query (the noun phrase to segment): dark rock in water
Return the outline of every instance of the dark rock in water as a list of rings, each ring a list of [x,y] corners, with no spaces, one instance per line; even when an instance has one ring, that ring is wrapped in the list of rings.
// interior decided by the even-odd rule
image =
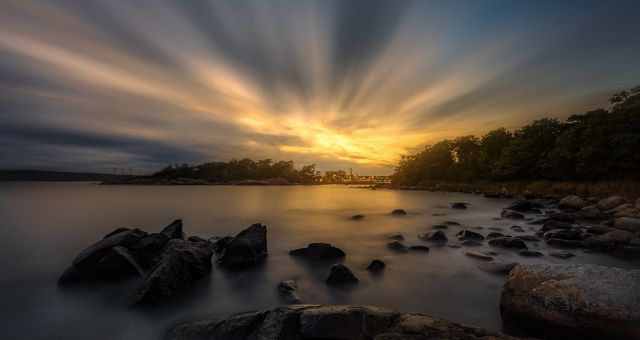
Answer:
[[[620,268],[591,265],[561,265],[543,264],[541,265],[519,265],[512,270],[502,290],[500,306],[503,321],[508,325],[513,325],[530,330],[534,333],[543,331],[555,334],[569,334],[576,338],[603,339],[636,339],[640,334],[640,291],[637,286],[640,281],[640,270],[629,270]]]
[[[601,213],[599,209],[597,207],[593,206],[586,206],[578,211],[577,214],[580,219],[587,220],[600,220],[605,218],[605,215]]]
[[[524,215],[514,211],[506,209],[503,209],[501,213],[501,218],[512,219],[523,219],[525,218]]]
[[[518,255],[522,256],[531,257],[540,257],[545,255],[541,253],[542,252],[531,250],[526,250],[526,249],[518,252]]]
[[[401,252],[407,252],[407,250],[406,246],[399,241],[395,240],[388,243],[387,242],[387,247],[392,250],[394,251]]]
[[[489,245],[496,247],[508,248],[519,249],[527,249],[527,246],[524,241],[520,240],[521,239],[507,237],[503,237],[501,238],[496,238],[489,241]]]
[[[484,245],[481,242],[473,240],[465,240],[461,242],[462,245],[466,247],[476,247]]]
[[[222,253],[222,252],[233,239],[233,237],[231,236],[226,236],[224,237],[217,237],[210,239],[213,245],[214,251],[219,254]]]
[[[359,215],[354,215],[350,218],[353,220],[360,220],[364,218],[366,216],[362,215],[358,214]]]
[[[500,227],[488,227],[487,229],[494,231],[503,231],[504,229]]]
[[[567,259],[576,256],[573,253],[565,251],[552,251],[547,254],[550,255],[550,256],[563,259]]]
[[[386,265],[383,261],[376,259],[374,259],[366,268],[367,270],[372,271],[379,271],[385,268],[386,266]]]
[[[103,237],[104,238],[106,238],[119,233],[122,232],[131,230],[130,228],[122,227],[115,229],[114,231],[110,232]]]
[[[138,242],[147,235],[146,232],[136,229],[116,233],[104,238],[98,242],[92,245],[80,253],[72,262],[73,266],[79,271],[88,274],[99,274],[98,263],[110,252],[113,247],[117,246],[130,247]]]
[[[327,285],[349,285],[356,284],[360,281],[358,279],[352,272],[349,268],[342,264],[333,264],[330,269],[330,274],[325,281]]]
[[[144,270],[142,267],[129,252],[126,248],[119,246],[115,246],[104,256],[96,266],[96,272],[100,277],[107,278],[115,278],[126,277],[134,275],[144,275]]]
[[[426,233],[422,233],[418,234],[418,237],[423,240],[429,241],[433,241],[444,242],[448,240],[447,236],[442,231],[438,230],[433,230],[431,231]]]
[[[136,243],[128,248],[141,266],[147,270],[153,269],[160,258],[160,255],[166,245],[171,239],[168,235],[160,233],[151,233],[144,237]]]
[[[443,223],[443,224],[450,225],[456,225],[456,226],[460,225],[460,223],[453,221],[446,221],[444,222]]]
[[[407,214],[405,210],[401,209],[396,209],[391,212],[392,215],[400,216],[398,215],[405,215]]]
[[[547,217],[539,217],[527,222],[528,224],[537,225],[543,224],[548,221],[551,220]]]
[[[482,193],[484,194],[482,195],[486,198],[500,198],[500,194],[499,193],[491,192]]]
[[[483,241],[484,237],[480,234],[469,230],[460,230],[456,235],[459,241],[460,240],[468,240]]]
[[[283,301],[287,304],[299,304],[303,303],[302,299],[298,296],[296,291],[297,289],[297,283],[293,280],[286,280],[278,283],[277,290],[279,295]]]
[[[540,241],[540,239],[534,236],[530,235],[520,235],[522,236],[517,236],[514,238],[520,239],[526,242],[536,242]]]
[[[292,256],[302,257],[311,260],[318,261],[335,260],[339,259],[344,258],[346,254],[340,249],[330,244],[326,243],[310,243],[306,248],[302,248],[290,251],[289,254]]]
[[[459,202],[455,202],[451,204],[451,208],[456,209],[467,209],[467,205],[469,205],[469,203]]]
[[[533,209],[534,209],[534,207],[530,201],[526,200],[518,200],[504,208],[506,209],[521,212],[527,212]]]
[[[551,239],[546,240],[547,245],[558,248],[575,248],[580,246],[580,241],[576,240],[569,240],[553,238],[549,238]]]
[[[429,252],[430,248],[426,246],[422,246],[418,245],[419,246],[411,246],[408,248],[411,252],[412,251]]]
[[[87,282],[94,278],[89,275],[81,272],[72,266],[69,266],[62,274],[59,278],[57,282],[58,286],[67,287]]]
[[[211,242],[201,237],[197,236],[190,236],[186,239],[192,242]]]
[[[599,208],[604,211],[612,209],[626,203],[625,199],[623,197],[619,196],[611,196],[598,201],[598,208]]]
[[[404,240],[404,236],[400,234],[394,234],[389,237],[389,239],[394,240]]]
[[[587,227],[586,231],[589,233],[593,234],[600,235],[607,233],[607,232],[615,230],[614,228],[606,227],[608,226],[596,225],[598,226],[593,226]]]
[[[570,223],[573,223],[578,217],[576,213],[558,212],[553,212],[549,213],[549,218],[553,220],[558,221]]]
[[[176,325],[169,329],[165,335],[166,340],[187,339],[272,339],[276,340],[323,339],[352,339],[403,340],[440,339],[484,339],[505,340],[514,338],[503,334],[434,317],[413,313],[401,313],[378,307],[369,307],[329,305],[293,305],[279,307],[272,310],[245,313],[228,316],[220,319],[208,319]]]
[[[182,219],[178,219],[174,221],[169,225],[162,230],[161,233],[166,235],[174,239],[184,239],[186,236],[183,231],[182,226]]]
[[[552,220],[548,220],[550,221],[545,222],[540,229],[540,231],[546,231],[554,229],[572,229],[573,225],[570,223],[560,221]]]
[[[469,250],[464,250],[464,254],[467,256],[483,260],[488,261],[493,260],[493,259],[489,254],[477,251]]]
[[[433,229],[448,229],[448,226],[445,224],[437,224],[432,226]]]
[[[514,231],[515,232],[524,232],[524,231],[521,226],[514,225],[513,227],[512,225],[510,229]]]
[[[563,198],[559,201],[559,207],[561,208],[565,208],[575,210],[579,210],[586,206],[589,203],[582,198],[578,196],[574,195],[570,195]]]
[[[489,239],[501,237],[502,237],[506,236],[502,233],[498,232],[489,232],[491,233],[487,234],[486,238]]]
[[[546,239],[554,238],[555,239],[576,240],[580,238],[582,231],[578,229],[555,229],[547,231],[543,234],[543,238]]]
[[[268,256],[267,241],[267,230],[266,226],[259,223],[256,223],[241,232],[232,239],[224,249],[217,261],[218,265],[227,269],[236,269],[254,265],[264,260]]]
[[[476,265],[481,269],[488,272],[498,274],[506,274],[510,272],[518,263],[507,263],[496,261],[486,261],[484,262],[480,262]]]
[[[185,240],[175,239],[171,239],[167,244],[156,267],[146,275],[136,295],[136,305],[149,305],[162,303],[179,292],[185,289],[195,281],[210,273],[212,268],[211,261],[213,250],[211,243],[207,242],[193,242]]]

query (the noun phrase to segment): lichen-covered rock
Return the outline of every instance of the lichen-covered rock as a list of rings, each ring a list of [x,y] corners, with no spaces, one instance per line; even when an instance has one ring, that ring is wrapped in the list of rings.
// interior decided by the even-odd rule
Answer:
[[[607,338],[636,339],[640,336],[640,291],[637,286],[640,281],[640,270],[632,270],[592,265],[546,265],[519,265],[512,270],[502,290],[500,305],[503,320],[509,324],[516,324],[534,332],[541,330],[550,331],[557,330],[567,332],[575,336],[582,335],[592,338],[597,337]]]
[[[228,269],[239,269],[257,264],[265,259],[268,255],[267,242],[267,230],[266,226],[259,223],[256,223],[236,235],[224,248],[217,262],[220,267]]]
[[[193,283],[193,282],[210,273],[212,268],[211,258],[213,254],[213,248],[211,242],[192,242],[187,240],[177,239],[172,239],[167,244],[155,268],[146,275],[135,297],[135,305],[147,305],[158,304],[164,302]]]
[[[565,197],[560,200],[559,205],[560,208],[566,208],[574,210],[579,210],[586,206],[587,206],[588,202],[582,198],[578,196],[574,195],[570,195]]]
[[[251,312],[233,315],[224,318],[203,320],[181,324],[171,327],[165,335],[165,339],[218,339],[222,340],[249,339],[337,339],[356,340],[373,339],[377,340],[446,339],[474,340],[479,339],[518,339],[503,334],[442,319],[414,313],[402,313],[383,308],[367,306],[313,305],[294,305],[280,307],[270,310]]]

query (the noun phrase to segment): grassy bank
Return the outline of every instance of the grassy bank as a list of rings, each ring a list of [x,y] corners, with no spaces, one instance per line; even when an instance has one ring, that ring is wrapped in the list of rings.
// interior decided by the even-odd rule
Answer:
[[[620,195],[630,200],[634,200],[640,196],[640,181],[631,180],[582,182],[568,181],[553,181],[543,180],[541,181],[512,181],[502,182],[480,181],[469,183],[450,182],[424,181],[420,183],[419,187],[448,191],[466,191],[471,192],[475,191],[496,192],[511,194],[518,194],[527,191],[537,194],[545,194],[561,196],[574,194],[585,197],[591,196],[596,197],[605,197],[613,195]]]

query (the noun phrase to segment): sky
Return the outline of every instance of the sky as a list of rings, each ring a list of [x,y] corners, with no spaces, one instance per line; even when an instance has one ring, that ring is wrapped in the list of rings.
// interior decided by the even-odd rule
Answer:
[[[390,174],[401,155],[421,150],[426,145],[447,138],[472,134],[481,135],[497,127],[517,128],[533,120],[545,117],[565,118],[571,114],[606,106],[610,94],[640,84],[640,1],[516,1],[290,0],[171,1],[121,0],[52,1],[0,0],[0,169],[27,169],[110,172],[113,167],[130,167],[148,174],[171,163],[196,163],[246,158],[296,161],[296,166],[315,163],[320,170],[353,168],[359,174]]]

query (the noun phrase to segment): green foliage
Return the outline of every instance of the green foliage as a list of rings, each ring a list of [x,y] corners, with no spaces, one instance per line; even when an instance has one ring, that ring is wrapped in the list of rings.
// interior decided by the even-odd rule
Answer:
[[[214,182],[226,183],[232,181],[249,179],[256,180],[260,180],[276,178],[283,178],[295,183],[314,183],[319,176],[314,164],[303,166],[301,170],[296,169],[293,161],[279,161],[274,163],[271,159],[267,159],[255,161],[249,159],[235,160],[235,159],[228,162],[208,162],[195,166],[191,166],[187,164],[178,165],[178,164],[168,166],[162,170],[153,175],[157,177],[170,178],[194,178],[203,179]]]
[[[489,132],[481,138],[466,136],[440,142],[414,155],[404,155],[401,159],[392,178],[395,185],[414,185],[435,180],[466,182],[485,180],[501,181],[522,180],[554,180],[581,181],[633,179],[640,179],[640,85],[630,90],[617,93],[610,99],[612,106],[610,110],[598,109],[582,114],[572,115],[564,122],[548,118],[537,120],[513,132],[500,128]]]

